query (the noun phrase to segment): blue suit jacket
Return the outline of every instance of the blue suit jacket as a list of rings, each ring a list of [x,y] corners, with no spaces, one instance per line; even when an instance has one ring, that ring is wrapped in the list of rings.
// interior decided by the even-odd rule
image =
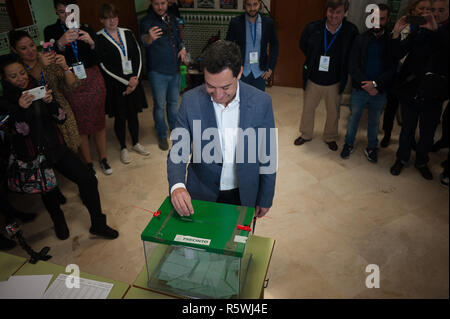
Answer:
[[[200,146],[202,151],[211,142],[213,138],[201,142],[193,140],[194,132],[194,121],[201,121],[201,133],[210,128],[218,129],[213,103],[204,85],[196,88],[184,94],[177,120],[177,128],[182,128],[189,132],[189,143],[192,147],[186,155],[184,162],[178,164],[171,161],[171,152],[182,154],[178,149],[182,140],[181,136],[173,140],[173,146],[168,158],[167,166],[169,185],[169,191],[175,184],[184,183],[192,199],[213,202],[217,201],[220,191],[220,184],[222,168],[222,159],[217,163],[206,163],[203,157],[199,163],[194,163],[193,156],[190,160],[191,152]],[[249,139],[245,138],[244,143],[245,161],[241,164],[237,164],[237,174],[242,206],[272,208],[276,178],[276,171],[271,174],[261,174],[261,169],[267,168],[271,164],[276,167],[277,155],[273,153],[276,162],[264,164],[265,160],[261,161],[258,155],[255,162],[248,157]],[[240,122],[239,127],[244,131],[250,128],[265,132],[266,153],[268,156],[270,147],[277,153],[276,139],[270,139],[270,130],[275,128],[271,97],[265,93],[240,81]],[[257,141],[262,141],[265,134],[257,134]],[[186,167],[189,160],[188,172],[186,181]],[[224,158],[221,153],[220,159]]]
[[[279,49],[279,44],[273,20],[271,18],[261,15],[262,19],[262,26],[261,49],[260,63],[259,65],[261,70],[266,71],[269,69],[274,70],[277,62]],[[247,30],[246,25],[245,14],[243,14],[233,18],[230,22],[227,33],[226,40],[235,42],[240,47],[243,64],[245,63],[246,45],[246,34]],[[270,43],[270,60],[269,62],[267,48]]]

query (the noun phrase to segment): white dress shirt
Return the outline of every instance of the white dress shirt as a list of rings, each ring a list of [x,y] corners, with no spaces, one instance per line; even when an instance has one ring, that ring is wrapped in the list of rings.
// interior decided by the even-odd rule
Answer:
[[[238,184],[236,158],[236,153],[239,123],[240,119],[240,92],[239,81],[235,98],[229,103],[227,107],[217,103],[211,98],[214,108],[217,124],[223,158],[223,164],[220,185],[220,191],[226,191],[238,188]],[[180,183],[172,186],[171,193],[172,193],[179,188],[186,188],[184,184]]]

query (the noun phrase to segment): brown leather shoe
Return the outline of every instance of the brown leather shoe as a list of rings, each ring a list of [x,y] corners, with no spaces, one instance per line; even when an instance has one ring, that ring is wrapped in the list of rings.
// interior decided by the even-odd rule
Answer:
[[[338,151],[339,148],[336,142],[334,141],[332,142],[326,142],[326,143],[328,146],[330,150],[334,151]]]
[[[295,140],[294,145],[299,146],[300,146],[306,143],[311,141],[312,140],[308,140],[301,138],[303,137],[299,137],[299,138]]]

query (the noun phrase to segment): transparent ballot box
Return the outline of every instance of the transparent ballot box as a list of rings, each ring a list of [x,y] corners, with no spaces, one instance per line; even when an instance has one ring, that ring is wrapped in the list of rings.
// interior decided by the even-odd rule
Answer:
[[[245,250],[255,212],[254,208],[242,207],[193,200],[194,214],[190,217],[181,217],[174,209],[168,197],[142,234],[148,278],[148,288],[155,291],[188,298],[213,299],[233,299],[240,298],[244,287],[248,268],[252,256]]]

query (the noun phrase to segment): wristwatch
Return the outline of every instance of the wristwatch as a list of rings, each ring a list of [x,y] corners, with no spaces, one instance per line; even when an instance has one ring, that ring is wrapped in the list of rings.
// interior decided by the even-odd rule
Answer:
[[[372,81],[374,88],[377,88],[378,86],[376,82],[374,81]]]

